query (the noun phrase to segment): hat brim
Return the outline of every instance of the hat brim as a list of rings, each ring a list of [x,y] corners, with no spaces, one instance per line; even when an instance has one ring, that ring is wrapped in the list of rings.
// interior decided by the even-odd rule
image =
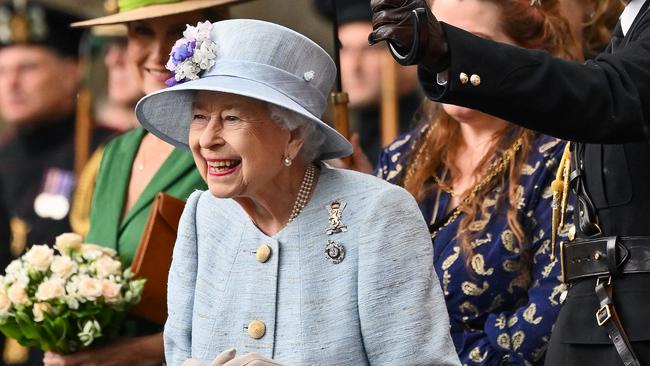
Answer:
[[[107,25],[125,23],[140,20],[149,19],[190,12],[203,9],[220,6],[231,5],[245,2],[250,0],[187,0],[174,3],[158,4],[154,4],[140,7],[135,9],[93,19],[72,23],[70,27],[77,28],[82,28],[100,25]]]
[[[136,107],[136,115],[142,126],[161,139],[177,147],[188,149],[189,126],[192,116],[192,102],[196,91],[210,91],[230,93],[255,99],[279,106],[296,113],[314,122],[319,130],[324,134],[325,140],[319,149],[319,154],[315,160],[325,160],[344,157],[352,154],[352,146],[341,134],[290,98],[284,94],[263,83],[256,81],[238,77],[221,75],[212,75],[164,89],[146,96],[139,101]]]

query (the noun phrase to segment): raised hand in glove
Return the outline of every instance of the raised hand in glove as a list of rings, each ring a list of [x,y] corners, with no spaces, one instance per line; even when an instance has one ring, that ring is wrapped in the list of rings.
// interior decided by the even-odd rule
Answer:
[[[371,0],[373,31],[368,38],[370,45],[383,41],[387,41],[396,60],[403,65],[412,65],[416,64],[430,73],[434,74],[449,68],[449,55],[447,42],[442,26],[431,12],[426,0]]]
[[[237,351],[233,348],[220,353],[210,365],[211,366],[284,366],[274,362],[256,353],[248,353],[239,357],[235,357]],[[206,366],[201,362],[194,359],[188,359],[180,366]]]

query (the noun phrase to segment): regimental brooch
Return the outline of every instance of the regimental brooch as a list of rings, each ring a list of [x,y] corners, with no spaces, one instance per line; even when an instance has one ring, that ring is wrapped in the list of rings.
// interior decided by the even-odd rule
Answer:
[[[330,235],[347,231],[347,227],[342,222],[342,213],[346,206],[346,203],[340,200],[335,200],[327,206],[327,208],[329,215],[328,221],[329,225],[326,231],[327,235]]]
[[[347,226],[343,224],[342,220],[343,212],[347,204],[341,200],[336,200],[327,205],[328,217],[328,227],[326,231],[327,236],[341,233],[347,231]],[[345,247],[338,241],[328,240],[325,250],[326,257],[334,264],[338,264],[342,262],[345,257]]]
[[[337,264],[341,263],[345,257],[345,250],[343,246],[340,242],[336,241],[328,240],[328,243],[325,249],[325,253],[332,263]]]

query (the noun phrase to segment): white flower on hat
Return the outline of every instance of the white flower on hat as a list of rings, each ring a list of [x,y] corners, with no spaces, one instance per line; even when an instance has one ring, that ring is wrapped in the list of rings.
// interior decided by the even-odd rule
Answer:
[[[201,70],[207,70],[215,64],[216,58],[216,44],[213,42],[203,42],[200,46],[196,48],[194,52],[193,59],[194,63],[198,64]]]
[[[174,77],[177,82],[181,82],[185,79],[190,80],[194,80],[199,78],[198,74],[201,70],[200,67],[191,61],[186,61],[176,66],[176,71]]]

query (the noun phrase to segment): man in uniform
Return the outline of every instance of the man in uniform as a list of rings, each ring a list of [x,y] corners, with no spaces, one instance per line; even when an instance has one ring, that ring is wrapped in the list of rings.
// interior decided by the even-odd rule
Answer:
[[[337,0],[338,37],[341,43],[340,56],[340,68],[343,90],[348,93],[349,101],[351,132],[358,133],[360,146],[374,166],[377,162],[380,153],[383,148],[381,132],[382,77],[384,58],[387,49],[380,45],[370,46],[367,41],[368,34],[372,29],[370,5],[368,0]],[[396,81],[397,99],[399,113],[398,120],[399,134],[407,131],[411,126],[414,116],[422,101],[422,93],[419,87],[415,68],[396,65]],[[320,14],[334,22],[333,0],[315,0],[316,7]]]
[[[650,237],[650,39],[650,0],[625,1],[626,6],[607,50],[583,65],[555,59],[545,52],[523,49],[485,40],[436,20],[424,0],[372,0],[374,30],[369,37],[370,43],[388,40],[395,57],[405,64],[418,64],[419,78],[429,98],[442,102],[470,107],[544,133],[578,142],[573,149],[571,187],[577,194],[576,223],[579,229],[575,240],[562,246],[563,273],[570,287],[564,306],[556,323],[546,361],[546,365],[650,365]],[[521,0],[533,6],[545,7],[544,0]]]
[[[34,3],[16,0],[13,5],[3,4],[0,8],[0,119],[7,124],[9,136],[6,142],[0,146],[0,174],[1,186],[0,197],[5,203],[9,211],[12,235],[12,255],[17,256],[24,252],[25,248],[34,244],[53,244],[56,236],[62,233],[71,231],[68,219],[71,197],[75,183],[74,169],[75,153],[75,101],[81,75],[78,54],[81,31],[69,28],[69,24],[78,19],[65,13]],[[40,364],[43,356],[34,350],[28,362],[25,350],[17,347],[15,343],[11,343],[4,351],[4,361],[8,364]]]

